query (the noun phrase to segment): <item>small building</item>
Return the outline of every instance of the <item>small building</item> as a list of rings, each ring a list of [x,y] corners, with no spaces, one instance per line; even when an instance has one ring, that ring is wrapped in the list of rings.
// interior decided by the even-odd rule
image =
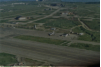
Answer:
[[[64,38],[65,37],[69,36],[69,34],[64,34]]]
[[[43,0],[35,0],[38,1],[45,1]]]
[[[48,34],[50,36],[54,35],[55,34],[54,30],[53,32]]]
[[[36,26],[37,25],[34,25],[34,29],[37,29]]]
[[[84,33],[79,33],[79,35],[84,35]]]
[[[21,17],[23,16],[17,16],[15,19],[17,20]]]
[[[75,33],[71,31],[70,34],[74,34]]]
[[[69,34],[63,34],[59,36],[64,36],[65,37],[69,36]]]
[[[51,6],[57,6],[57,4],[56,3],[52,3],[52,4],[49,5]]]
[[[19,16],[14,19],[18,20],[26,20],[28,18],[26,17]]]
[[[64,15],[68,15],[68,12],[63,12],[60,14]]]
[[[51,28],[51,30],[56,30],[56,28]]]
[[[28,18],[24,17],[20,17],[19,20],[26,20]]]

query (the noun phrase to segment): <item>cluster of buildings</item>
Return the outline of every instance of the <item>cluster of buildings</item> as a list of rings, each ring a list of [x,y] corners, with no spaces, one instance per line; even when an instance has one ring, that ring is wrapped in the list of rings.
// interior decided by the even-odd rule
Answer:
[[[63,34],[61,35],[60,36],[66,37],[70,35],[68,34]]]
[[[73,13],[71,12],[62,12],[59,14],[66,15],[73,15]]]
[[[45,11],[48,10],[52,10],[52,8],[48,8],[44,9]]]
[[[67,32],[69,33],[64,33],[59,36],[61,36],[66,37],[71,35],[69,34],[81,35],[81,36],[85,34],[83,33],[79,33],[71,32]],[[55,34],[56,28],[52,28],[50,29],[54,32],[47,34],[50,36],[56,35]]]
[[[20,5],[25,4],[27,3],[12,3],[12,5]]]
[[[61,36],[66,37],[70,35],[71,34],[81,35],[81,36],[85,34],[83,33],[66,33],[59,36]]]
[[[35,0],[38,1],[46,1],[44,0]]]
[[[65,7],[65,5],[57,3],[53,3],[51,4],[50,5],[50,6],[54,6]]]
[[[70,34],[82,35],[84,35],[84,33],[80,33],[70,32]]]

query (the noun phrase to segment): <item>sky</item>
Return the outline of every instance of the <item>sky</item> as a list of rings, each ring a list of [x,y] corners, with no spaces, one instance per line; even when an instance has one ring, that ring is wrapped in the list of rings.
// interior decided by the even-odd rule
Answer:
[[[74,2],[100,2],[100,0],[61,0],[61,1]],[[0,0],[1,1],[36,1],[34,0]]]

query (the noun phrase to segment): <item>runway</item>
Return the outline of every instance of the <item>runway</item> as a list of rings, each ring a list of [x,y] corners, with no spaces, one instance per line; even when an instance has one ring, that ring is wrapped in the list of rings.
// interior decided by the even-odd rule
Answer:
[[[82,49],[72,48],[65,46],[67,47],[63,46],[59,46],[51,44],[41,43],[37,42],[27,41],[16,39],[10,38],[8,39],[2,39],[0,42],[1,49],[0,50],[3,52],[12,53],[10,54],[18,55],[29,58],[36,60],[45,61],[49,62],[54,65],[86,65],[95,64],[100,62],[100,56],[99,52],[90,51]]]

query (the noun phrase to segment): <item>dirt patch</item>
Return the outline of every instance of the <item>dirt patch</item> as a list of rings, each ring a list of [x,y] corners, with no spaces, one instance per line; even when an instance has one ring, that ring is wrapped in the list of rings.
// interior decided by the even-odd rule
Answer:
[[[19,61],[19,65],[22,66],[39,66],[44,64],[46,62],[42,62],[40,61],[34,60],[27,58],[17,56],[17,60]]]

